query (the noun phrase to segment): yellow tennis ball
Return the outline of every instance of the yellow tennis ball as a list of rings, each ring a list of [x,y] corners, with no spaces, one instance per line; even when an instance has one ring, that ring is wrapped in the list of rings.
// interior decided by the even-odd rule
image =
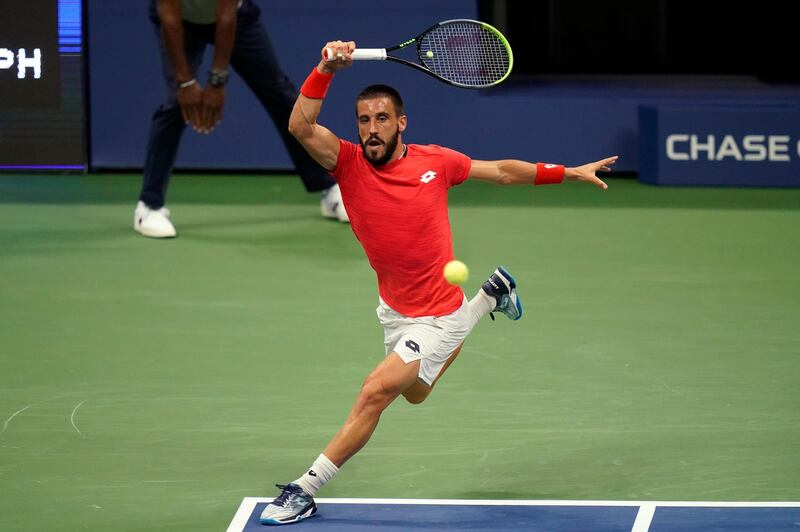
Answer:
[[[461,285],[467,281],[469,274],[468,267],[462,262],[458,260],[452,260],[445,265],[443,272],[444,277],[447,282],[453,285]]]
[[[433,51],[432,50],[428,50],[426,53],[426,57],[428,58],[432,58],[434,55]]]

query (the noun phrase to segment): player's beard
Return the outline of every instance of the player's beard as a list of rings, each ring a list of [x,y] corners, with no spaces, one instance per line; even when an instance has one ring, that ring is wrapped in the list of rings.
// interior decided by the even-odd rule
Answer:
[[[367,148],[367,142],[378,137],[370,137],[365,141],[361,141],[362,152],[369,163],[376,167],[386,164],[390,160],[396,149],[399,142],[399,127],[393,136],[384,144],[385,150],[382,156],[373,159],[370,154]],[[378,138],[379,141],[383,142],[382,139]]]

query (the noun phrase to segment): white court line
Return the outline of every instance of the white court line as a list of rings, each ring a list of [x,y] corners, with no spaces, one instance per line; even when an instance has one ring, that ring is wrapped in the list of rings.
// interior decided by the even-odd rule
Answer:
[[[253,497],[245,497],[229,526],[226,532],[242,532],[247,523],[249,517],[252,513],[255,506],[258,502],[270,502],[274,499],[261,499]]]
[[[369,498],[320,498],[315,501],[322,504],[359,504],[412,505],[454,505],[489,506],[572,506],[595,507],[599,506],[614,507],[640,507],[632,532],[644,532],[648,529],[656,507],[757,507],[800,508],[800,501],[749,502],[745,501],[619,501],[597,500],[485,500],[463,499],[391,499]],[[245,497],[226,532],[242,532],[257,503],[269,503],[275,498]],[[646,528],[636,529],[637,525],[645,527],[645,518],[647,518]]]
[[[143,480],[140,482],[145,483],[179,483],[196,482],[196,480],[188,479],[179,479],[175,480]]]
[[[74,418],[77,411],[86,401],[85,399],[75,406],[70,417],[70,421],[72,425],[72,426],[77,432],[79,434],[85,439],[85,435],[79,430],[74,421]]]
[[[648,532],[656,509],[655,504],[644,504],[640,506],[631,531],[632,532]]]
[[[344,504],[407,504],[430,505],[462,505],[497,506],[616,506],[639,507],[645,505],[672,507],[800,507],[800,501],[751,502],[743,501],[621,501],[599,500],[486,500],[464,499],[413,499],[349,498],[319,498],[315,501],[319,503]],[[251,498],[259,502],[270,502],[274,498]]]
[[[30,404],[12,414],[4,423],[3,428],[4,429],[0,430],[0,434],[3,434],[6,430],[7,429],[9,424],[13,418],[20,414],[29,408],[33,406],[33,404]]]

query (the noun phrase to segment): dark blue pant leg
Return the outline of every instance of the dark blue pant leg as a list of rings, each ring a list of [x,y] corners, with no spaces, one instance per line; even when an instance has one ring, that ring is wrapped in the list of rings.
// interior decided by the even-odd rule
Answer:
[[[156,19],[154,21],[167,93],[166,101],[155,112],[152,118],[143,172],[143,182],[139,199],[152,209],[158,209],[164,205],[167,189],[172,172],[182,134],[186,127],[176,97],[177,86],[172,65],[161,37],[161,31]],[[206,26],[184,24],[185,49],[190,68],[195,74],[201,62],[204,50],[209,38],[213,39],[213,25]]]
[[[324,190],[333,185],[335,181],[319,164],[314,161],[302,146],[288,131],[288,121],[298,92],[281,69],[266,31],[260,20],[258,8],[247,0],[239,13],[237,21],[237,32],[235,44],[231,59],[231,65],[242,78],[271,117],[302,180],[306,190],[310,192]]]

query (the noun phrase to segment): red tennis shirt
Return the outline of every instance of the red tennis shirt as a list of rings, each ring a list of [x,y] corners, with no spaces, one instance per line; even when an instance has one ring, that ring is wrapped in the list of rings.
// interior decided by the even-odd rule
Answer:
[[[365,251],[371,266],[377,274],[379,295],[393,310],[410,317],[440,316],[452,313],[460,307],[464,296],[461,288],[447,283],[442,275],[446,263],[454,258],[447,202],[448,189],[467,180],[472,160],[465,155],[450,149],[434,145],[407,145],[406,156],[376,168],[367,161],[359,145],[340,139],[340,149],[334,175],[339,184],[352,229]]]

